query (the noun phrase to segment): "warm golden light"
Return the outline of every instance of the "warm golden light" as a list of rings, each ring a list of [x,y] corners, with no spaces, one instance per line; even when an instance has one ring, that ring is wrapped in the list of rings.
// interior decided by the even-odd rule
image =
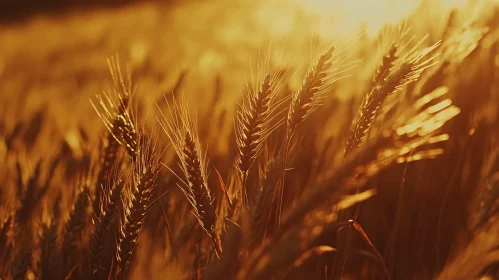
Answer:
[[[353,32],[355,28],[359,29],[364,27],[367,34],[373,35],[386,23],[393,23],[401,19],[415,9],[419,1],[417,0],[402,1],[386,0],[339,0],[335,1],[321,0],[298,0],[304,9],[321,18],[320,28],[321,33],[333,33]]]
[[[319,18],[318,30],[322,35],[341,34],[355,32],[363,28],[368,35],[375,35],[385,23],[394,24],[404,19],[414,11],[422,1],[420,0],[290,0],[297,2],[300,7],[307,13]],[[461,7],[466,4],[466,0],[435,0],[434,7],[439,7],[446,10]]]
[[[499,70],[499,0],[32,0],[0,1],[0,231],[0,279],[62,279],[81,280],[184,279],[201,280],[232,279],[332,279],[436,279],[499,279]],[[21,13],[4,8],[3,2],[15,3]]]

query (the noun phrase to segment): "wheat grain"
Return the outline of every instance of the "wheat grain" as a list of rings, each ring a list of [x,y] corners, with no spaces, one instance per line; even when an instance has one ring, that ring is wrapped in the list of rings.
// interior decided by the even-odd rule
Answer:
[[[114,94],[108,93],[102,95],[96,95],[97,105],[91,100],[92,106],[107,128],[108,132],[104,145],[105,147],[101,157],[100,165],[101,167],[97,177],[94,205],[94,209],[100,208],[100,202],[103,191],[108,191],[101,189],[109,183],[111,169],[116,162],[119,150],[121,144],[124,144],[127,151],[132,159],[136,159],[138,151],[138,137],[133,119],[129,110],[132,91],[131,71],[129,66],[127,70],[127,75],[124,79],[117,57],[113,57],[108,60],[109,69],[114,83]],[[113,101],[112,95],[117,96],[118,102]]]
[[[124,199],[123,214],[120,223],[116,253],[117,262],[120,268],[120,277],[125,277],[130,264],[133,258],[136,245],[144,223],[147,213],[151,206],[153,194],[156,186],[156,180],[160,170],[159,161],[155,146],[149,144],[144,146],[139,155],[140,160],[137,161],[134,167],[133,183],[131,189],[124,191]]]
[[[276,81],[272,74],[267,73],[260,88],[256,93],[248,88],[248,104],[247,108],[243,107],[238,113],[238,127],[236,131],[238,149],[236,163],[241,179],[243,188],[245,188],[249,170],[260,151],[263,143],[269,134],[269,129],[267,126],[272,108],[272,103],[275,97]]]
[[[308,72],[299,91],[294,95],[288,112],[287,123],[287,132],[288,138],[293,134],[299,124],[312,112],[320,105],[320,96],[326,87],[329,73],[332,63],[333,53],[335,49],[334,46],[332,46],[320,56],[315,64]]]
[[[379,79],[378,81],[374,80],[373,84],[375,85],[364,98],[355,118],[347,140],[345,154],[348,153],[362,145],[368,135],[374,120],[383,102],[387,97],[407,84],[417,80],[422,72],[431,65],[432,57],[425,61],[421,61],[424,57],[433,51],[439,44],[433,46],[423,50],[414,58],[403,63],[393,72],[387,75],[388,69],[387,67],[392,64],[395,58],[396,48],[391,48],[388,54],[383,58],[383,63],[374,75],[374,79]],[[385,66],[385,58],[389,62]]]
[[[196,131],[195,124],[184,102],[182,96],[179,104],[175,103],[173,108],[170,108],[170,117],[169,121],[163,113],[163,120],[159,119],[160,124],[167,136],[170,140],[180,160],[180,164],[185,181],[182,183],[181,188],[193,208],[193,212],[202,227],[211,238],[217,254],[221,253],[220,243],[218,235],[215,230],[216,213],[211,194],[206,181],[206,163],[203,156],[200,153],[199,140]]]

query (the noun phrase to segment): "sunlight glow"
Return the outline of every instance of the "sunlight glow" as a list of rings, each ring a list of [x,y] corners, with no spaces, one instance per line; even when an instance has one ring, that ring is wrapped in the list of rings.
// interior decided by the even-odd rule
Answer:
[[[402,1],[398,0],[290,0],[297,2],[303,10],[320,19],[319,28],[321,34],[326,35],[329,33],[352,32],[356,29],[363,28],[368,35],[375,35],[385,23],[396,23],[408,16],[411,12],[415,10],[422,1],[420,0],[406,0]],[[441,9],[450,9],[460,7],[466,5],[466,0],[434,0],[440,4]]]

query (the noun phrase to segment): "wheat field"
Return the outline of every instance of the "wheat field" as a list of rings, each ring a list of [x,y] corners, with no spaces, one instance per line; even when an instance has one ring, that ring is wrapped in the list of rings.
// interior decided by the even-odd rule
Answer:
[[[269,2],[213,0],[158,3],[153,1],[106,9],[73,10],[50,15],[41,14],[0,26],[0,279],[214,279],[431,279],[444,280],[499,279],[499,2],[491,0],[468,0],[448,7],[429,0],[419,1],[408,11],[396,10],[396,2],[321,1],[275,0]],[[328,16],[336,10],[335,21]]]

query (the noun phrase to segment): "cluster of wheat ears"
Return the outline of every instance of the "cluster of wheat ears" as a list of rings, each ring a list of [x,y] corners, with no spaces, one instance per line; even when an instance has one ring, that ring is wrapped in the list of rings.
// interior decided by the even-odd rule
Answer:
[[[33,151],[43,118],[37,113],[30,122],[0,126],[2,165],[0,173],[0,279],[450,279],[473,279],[498,277],[499,251],[499,163],[496,159],[499,97],[497,19],[484,24],[469,24],[464,28],[448,25],[440,36],[418,41],[401,36],[386,46],[369,82],[351,86],[363,95],[345,101],[335,97],[338,92],[335,86],[347,75],[354,75],[361,62],[352,59],[349,50],[353,43],[323,45],[308,69],[299,88],[290,94],[287,86],[291,72],[264,58],[255,81],[250,84],[233,117],[227,111],[193,114],[177,87],[147,112],[134,87],[130,68],[122,69],[116,56],[108,61],[114,88],[94,97],[90,102],[107,129],[80,129],[56,143],[43,143],[55,153]],[[220,100],[220,93],[197,98],[213,109]],[[228,119],[231,140],[224,139],[220,129]],[[91,133],[100,135],[97,144],[88,139]],[[29,153],[42,155],[35,161]]]

